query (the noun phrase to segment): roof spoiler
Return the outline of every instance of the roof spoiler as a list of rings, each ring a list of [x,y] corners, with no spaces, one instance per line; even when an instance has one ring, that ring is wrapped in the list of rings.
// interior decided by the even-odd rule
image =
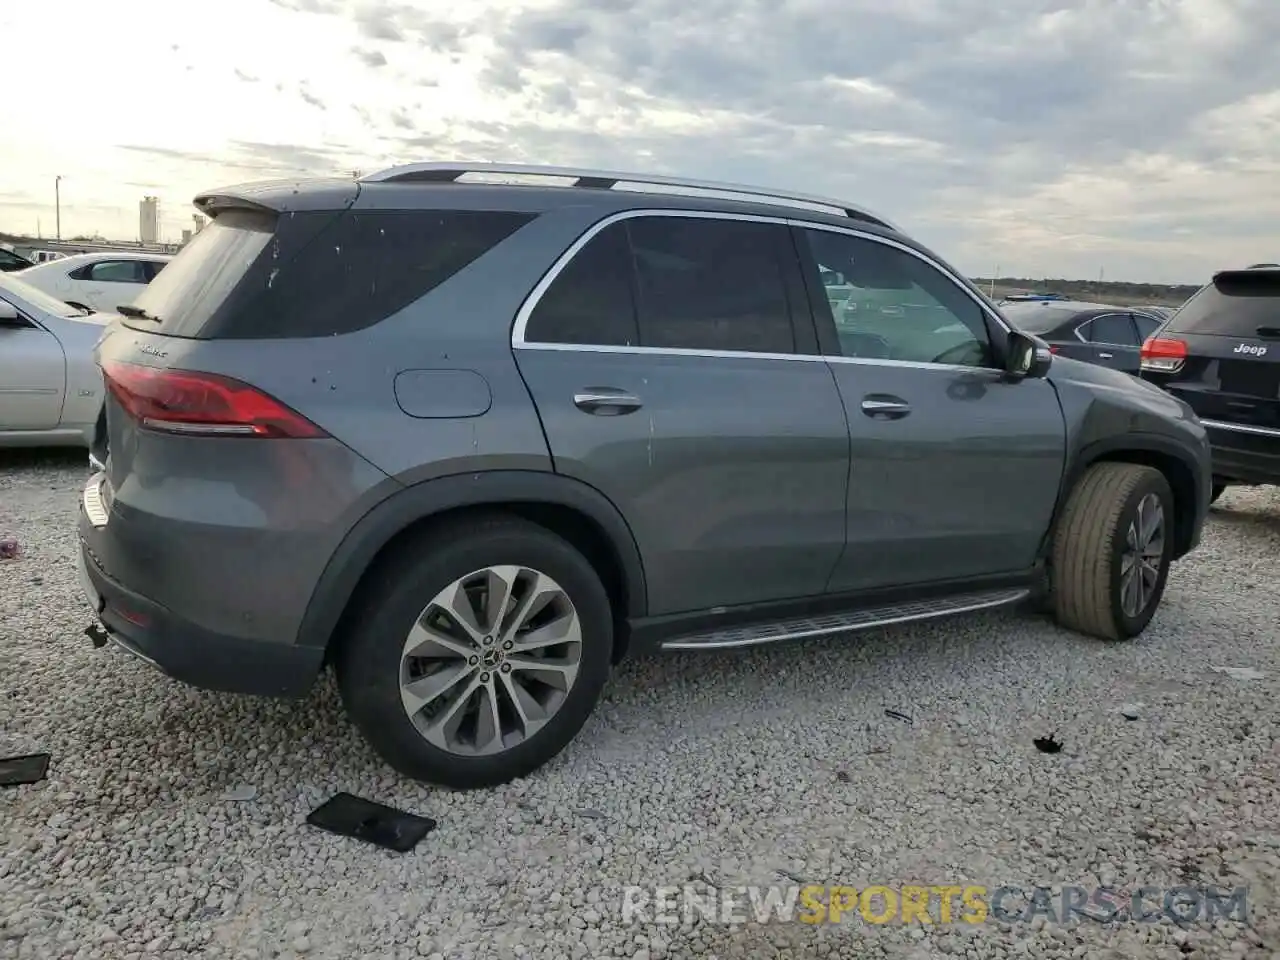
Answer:
[[[277,214],[310,210],[342,210],[350,207],[359,195],[361,188],[359,182],[351,179],[329,179],[325,180],[276,180],[250,183],[202,192],[194,198],[193,204],[200,213],[213,219],[229,210],[245,210]]]

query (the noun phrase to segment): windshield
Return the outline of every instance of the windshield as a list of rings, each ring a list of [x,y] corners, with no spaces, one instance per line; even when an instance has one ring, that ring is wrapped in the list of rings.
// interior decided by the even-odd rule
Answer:
[[[73,318],[83,316],[85,312],[47,294],[10,273],[0,273],[0,297],[12,303],[14,298],[20,299],[29,305],[49,315],[65,318]]]
[[[276,216],[272,213],[232,210],[222,214],[202,229],[155,277],[133,303],[127,323],[134,327],[179,336],[197,334],[218,309],[272,239]],[[139,319],[137,311],[144,311],[146,319]]]

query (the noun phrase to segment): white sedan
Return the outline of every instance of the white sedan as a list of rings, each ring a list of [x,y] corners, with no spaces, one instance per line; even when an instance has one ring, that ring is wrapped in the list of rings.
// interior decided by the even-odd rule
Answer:
[[[78,254],[42,263],[15,272],[20,279],[52,296],[76,306],[82,306],[96,312],[114,313],[119,305],[131,303],[173,257],[167,255],[124,251]]]
[[[104,382],[93,356],[94,347],[114,314],[88,314],[29,285],[13,273],[0,273],[0,447],[69,446],[91,447],[104,398]]]

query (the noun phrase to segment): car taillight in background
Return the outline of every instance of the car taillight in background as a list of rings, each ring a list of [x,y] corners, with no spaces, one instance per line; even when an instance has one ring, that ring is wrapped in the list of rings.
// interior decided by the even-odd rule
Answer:
[[[102,366],[105,384],[120,405],[145,429],[185,435],[261,438],[318,438],[328,436],[323,430],[280,402],[250,385],[221,375],[192,371],[158,369],[108,360]]]
[[[1161,373],[1177,373],[1185,364],[1188,354],[1187,343],[1178,339],[1151,337],[1142,344],[1140,359],[1141,369]]]

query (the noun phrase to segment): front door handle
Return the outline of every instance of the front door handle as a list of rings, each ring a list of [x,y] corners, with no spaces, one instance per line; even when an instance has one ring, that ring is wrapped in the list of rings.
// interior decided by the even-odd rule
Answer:
[[[891,395],[881,394],[871,394],[863,398],[861,405],[862,412],[869,417],[891,419],[899,419],[908,415],[911,409],[909,404],[900,398]]]
[[[643,406],[640,398],[632,394],[613,388],[597,388],[593,387],[580,390],[574,395],[574,405],[585,412],[596,415],[620,415],[633,412]]]

